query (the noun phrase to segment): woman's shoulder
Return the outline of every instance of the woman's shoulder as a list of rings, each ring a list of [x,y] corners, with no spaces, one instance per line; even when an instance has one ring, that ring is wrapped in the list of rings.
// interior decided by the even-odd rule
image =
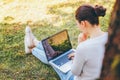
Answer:
[[[96,43],[96,41],[89,39],[85,41],[84,41],[80,43],[79,43],[77,47],[87,47]]]
[[[80,43],[78,46],[82,47],[93,46],[91,45],[95,46],[99,46],[96,44],[100,44],[98,45],[102,44],[106,43],[106,42],[108,38],[108,33],[106,32],[105,31],[104,35],[91,39],[89,39]]]

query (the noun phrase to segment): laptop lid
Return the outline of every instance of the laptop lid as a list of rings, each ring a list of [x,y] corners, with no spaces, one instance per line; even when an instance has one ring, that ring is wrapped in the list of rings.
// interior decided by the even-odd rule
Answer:
[[[46,56],[48,61],[49,61],[61,55],[71,49],[72,49],[72,47],[69,37],[67,30],[63,30],[63,31],[57,33],[43,40],[42,39],[42,43]]]

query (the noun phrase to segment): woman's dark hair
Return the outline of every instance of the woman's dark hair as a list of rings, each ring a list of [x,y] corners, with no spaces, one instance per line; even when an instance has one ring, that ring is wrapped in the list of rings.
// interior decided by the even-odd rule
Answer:
[[[84,6],[80,6],[76,11],[75,17],[77,21],[78,20],[80,22],[85,20],[89,21],[92,25],[96,25],[94,24],[98,25],[99,23],[99,16],[100,16],[104,17],[106,12],[106,8],[103,8],[103,6],[99,6],[97,5],[94,7],[93,7],[89,5],[82,5]]]

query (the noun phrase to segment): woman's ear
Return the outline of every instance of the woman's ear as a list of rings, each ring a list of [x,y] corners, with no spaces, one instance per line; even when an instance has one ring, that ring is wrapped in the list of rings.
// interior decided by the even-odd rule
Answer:
[[[81,25],[84,27],[86,27],[86,21],[81,21]]]

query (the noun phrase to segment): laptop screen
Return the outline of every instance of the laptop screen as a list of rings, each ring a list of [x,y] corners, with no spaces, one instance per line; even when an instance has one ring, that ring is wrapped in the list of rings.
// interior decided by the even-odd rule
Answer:
[[[71,43],[69,39],[68,33],[67,30],[62,30],[64,31],[58,32],[58,33],[47,38],[43,40],[42,39],[42,44],[46,54],[48,61],[64,53],[72,48]]]

